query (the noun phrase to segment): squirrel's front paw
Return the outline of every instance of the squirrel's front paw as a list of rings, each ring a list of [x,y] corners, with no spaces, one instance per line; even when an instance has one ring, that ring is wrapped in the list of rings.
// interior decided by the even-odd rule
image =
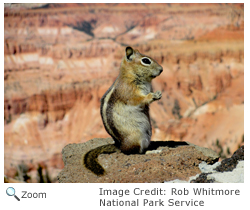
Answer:
[[[155,91],[157,92],[153,93],[153,100],[157,100],[161,99],[162,95],[161,91]]]

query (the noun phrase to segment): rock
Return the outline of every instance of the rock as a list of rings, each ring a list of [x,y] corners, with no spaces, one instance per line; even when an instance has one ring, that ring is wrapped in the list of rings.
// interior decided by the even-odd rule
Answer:
[[[203,162],[199,164],[199,167],[202,173],[208,173],[215,172],[215,170],[214,169],[222,163],[220,162],[218,162],[212,165],[209,165],[205,162]]]
[[[224,171],[226,172],[216,172],[207,175],[207,179],[214,180],[214,182],[221,183],[244,183],[244,161],[239,161],[237,165],[232,171],[226,170]]]
[[[214,169],[219,172],[230,171],[234,170],[234,169],[237,165],[240,160],[244,160],[244,145],[242,146],[235,152],[234,153],[231,158],[227,158],[223,160],[222,160],[221,164],[217,167]]]
[[[203,161],[210,163],[217,162],[219,157],[215,152],[193,145],[191,145],[185,142],[177,142],[171,141],[167,142],[159,141],[152,142],[146,154],[140,154],[126,155],[120,152],[116,152],[111,154],[101,154],[98,158],[99,163],[104,167],[106,174],[102,176],[98,176],[84,167],[82,164],[83,155],[87,153],[90,150],[103,145],[115,143],[111,138],[104,139],[96,138],[85,143],[77,144],[70,144],[64,147],[62,151],[63,160],[65,165],[64,169],[58,174],[58,181],[65,183],[83,183],[88,182],[93,183],[97,182],[101,183],[105,182],[112,183],[110,182],[131,183],[162,182],[176,179],[185,180],[189,177],[195,175],[200,172],[198,165]]]
[[[191,143],[188,143],[189,145],[194,147],[199,151],[203,153],[206,157],[209,157],[206,159],[206,163],[208,164],[212,164],[216,161],[215,160],[217,161],[218,159],[218,154],[214,151],[208,148],[198,146]]]
[[[214,163],[213,165],[209,165],[205,162],[199,163],[199,167],[202,173],[192,177],[190,177],[188,181],[176,180],[174,180],[167,183],[222,183],[244,183],[244,146],[243,146],[237,150],[232,156],[231,158],[224,159],[223,161]]]

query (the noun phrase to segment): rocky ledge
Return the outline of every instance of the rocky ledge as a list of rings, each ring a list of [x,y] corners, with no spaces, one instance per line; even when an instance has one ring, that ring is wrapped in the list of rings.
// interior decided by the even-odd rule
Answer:
[[[219,157],[213,150],[197,146],[187,142],[163,141],[156,141],[152,142],[150,147],[146,154],[139,154],[127,155],[120,152],[116,152],[111,154],[101,154],[98,158],[99,163],[103,166],[106,172],[104,176],[97,176],[82,165],[83,156],[89,151],[100,146],[114,143],[111,138],[102,139],[100,138],[95,138],[85,143],[75,144],[70,144],[64,147],[62,151],[62,154],[65,167],[58,175],[58,181],[62,183],[87,183],[85,182],[94,183],[98,182],[101,183],[119,183],[146,183],[144,182],[153,183],[166,182],[174,180],[180,180],[188,183],[189,178],[201,173],[200,166],[201,163],[211,165],[218,161]]]
[[[195,179],[189,178],[190,182],[195,183],[210,183],[214,182],[225,183],[243,183],[244,181],[244,145],[243,145],[236,151],[234,153],[231,158],[227,158],[220,162],[218,162],[210,166],[205,163],[204,162],[199,165],[199,167],[202,173],[197,175],[196,175]]]

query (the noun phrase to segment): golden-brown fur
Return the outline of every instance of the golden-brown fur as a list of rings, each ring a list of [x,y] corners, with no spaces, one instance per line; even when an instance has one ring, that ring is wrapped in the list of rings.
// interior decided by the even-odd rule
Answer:
[[[153,78],[160,75],[163,69],[156,61],[149,57],[144,55],[130,47],[126,47],[126,52],[121,63],[119,76],[117,78],[101,99],[101,114],[104,126],[107,132],[111,135],[115,142],[115,145],[104,147],[96,148],[94,152],[89,152],[87,156],[84,157],[84,165],[93,172],[98,175],[104,174],[104,170],[95,159],[91,161],[91,158],[96,159],[100,153],[113,152],[117,150],[117,146],[124,153],[130,154],[133,153],[143,153],[149,146],[152,133],[151,124],[149,114],[149,106],[152,102],[161,98],[161,92],[159,91],[153,92],[151,82]]]
[[[127,47],[125,56],[123,58],[120,69],[120,74],[114,83],[101,99],[101,114],[105,128],[115,141],[117,146],[125,153],[143,153],[149,145],[152,132],[151,131],[151,127],[149,113],[149,104],[161,98],[161,92],[157,91],[153,94],[151,83],[152,79],[159,75],[163,69],[156,61],[149,57],[142,54],[137,50],[132,49],[131,47]]]

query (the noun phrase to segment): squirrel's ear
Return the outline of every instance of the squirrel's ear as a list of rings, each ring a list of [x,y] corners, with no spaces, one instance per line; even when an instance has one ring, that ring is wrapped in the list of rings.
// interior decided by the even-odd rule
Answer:
[[[127,48],[126,46],[126,57],[128,60],[132,60],[131,56],[134,54],[134,51],[132,47],[128,46]]]

